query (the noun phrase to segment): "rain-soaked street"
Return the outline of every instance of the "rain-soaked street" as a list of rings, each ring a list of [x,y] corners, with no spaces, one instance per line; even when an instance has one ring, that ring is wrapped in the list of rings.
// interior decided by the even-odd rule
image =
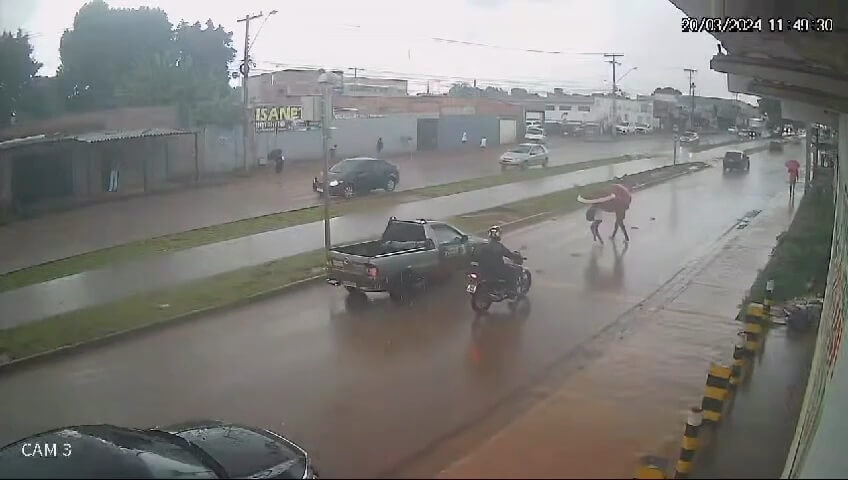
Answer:
[[[487,322],[476,322],[459,281],[434,288],[411,307],[397,307],[382,297],[373,297],[367,306],[348,302],[344,290],[317,284],[278,297],[46,363],[3,374],[0,378],[0,408],[5,413],[0,432],[0,443],[63,424],[106,422],[139,427],[209,417],[263,426],[287,433],[313,453],[324,476],[405,475],[405,467],[431,455],[450,439],[456,442],[450,457],[435,459],[432,474],[483,439],[464,435],[486,419],[495,407],[532,393],[532,388],[550,368],[575,361],[573,354],[606,327],[662,287],[687,264],[705,254],[745,213],[782,203],[786,187],[784,161],[803,157],[799,145],[788,145],[784,154],[753,153],[749,174],[722,174],[720,168],[709,169],[636,193],[627,220],[632,239],[628,248],[620,240],[601,249],[593,248],[583,212],[576,212],[506,235],[506,245],[523,249],[535,278],[528,302],[515,316],[498,304]],[[612,226],[605,221],[601,232],[607,236]],[[626,405],[638,417],[638,407]]]

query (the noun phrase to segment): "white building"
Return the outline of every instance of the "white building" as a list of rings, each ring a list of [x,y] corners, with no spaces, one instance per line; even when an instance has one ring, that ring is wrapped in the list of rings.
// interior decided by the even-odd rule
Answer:
[[[595,101],[594,107],[595,111],[594,120],[605,125],[622,123],[643,124],[657,126],[658,122],[654,117],[653,106],[653,97],[641,96],[635,99],[618,97],[614,101],[613,97],[607,96],[597,95],[593,97]],[[617,118],[613,120],[613,104],[615,104],[615,109]]]

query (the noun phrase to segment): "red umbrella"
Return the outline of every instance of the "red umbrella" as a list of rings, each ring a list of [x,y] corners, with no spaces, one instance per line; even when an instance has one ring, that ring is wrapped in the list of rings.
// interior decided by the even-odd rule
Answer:
[[[628,209],[632,199],[630,191],[624,185],[618,184],[614,184],[610,188],[604,195],[593,198],[586,198],[582,196],[578,196],[578,200],[582,203],[595,205],[602,210],[609,212],[613,212],[622,209]]]
[[[800,168],[800,163],[796,160],[788,160],[785,164],[786,167],[790,170],[799,170]]]

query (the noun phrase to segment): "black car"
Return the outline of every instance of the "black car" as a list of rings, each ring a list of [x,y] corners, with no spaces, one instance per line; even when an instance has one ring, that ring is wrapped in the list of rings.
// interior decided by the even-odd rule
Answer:
[[[741,170],[748,171],[750,168],[750,159],[748,155],[741,151],[729,151],[726,152],[722,162],[723,170],[726,172],[730,170]]]
[[[278,434],[267,430],[213,421],[205,421],[144,430],[105,425],[72,426],[45,432],[20,440],[0,449],[0,478],[281,478],[292,479],[317,478],[308,454],[299,446]]]
[[[395,189],[399,181],[399,172],[397,166],[384,160],[366,157],[346,158],[329,169],[329,178],[327,183],[330,195],[342,195],[349,198],[358,193],[369,192],[375,189],[383,189],[390,192]],[[323,178],[315,177],[313,181],[313,192],[324,193],[324,183]]]

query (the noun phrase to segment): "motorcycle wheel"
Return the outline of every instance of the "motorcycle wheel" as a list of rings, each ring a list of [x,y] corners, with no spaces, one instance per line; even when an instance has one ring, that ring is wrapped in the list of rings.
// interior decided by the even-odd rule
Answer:
[[[529,292],[532,282],[532,275],[530,271],[526,269],[522,269],[522,276],[520,292],[520,296],[525,296]]]
[[[485,290],[478,289],[475,293],[471,295],[471,306],[474,311],[478,313],[483,313],[487,312],[490,307],[492,302],[488,294]]]

